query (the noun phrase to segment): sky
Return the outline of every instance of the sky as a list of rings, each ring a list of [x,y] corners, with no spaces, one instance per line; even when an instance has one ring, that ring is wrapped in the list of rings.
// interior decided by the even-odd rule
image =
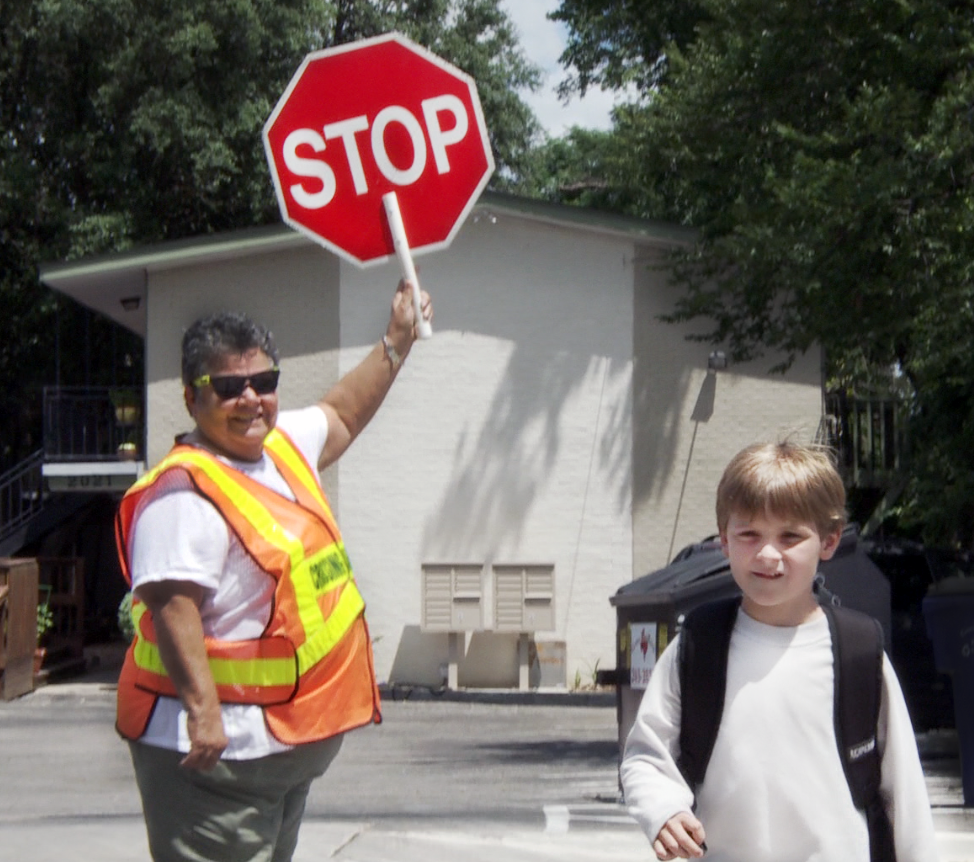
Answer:
[[[543,70],[544,78],[542,89],[536,94],[522,93],[525,101],[534,111],[540,122],[550,135],[558,137],[574,125],[592,129],[607,129],[611,127],[610,114],[615,98],[613,93],[590,89],[585,98],[573,97],[567,105],[562,104],[555,91],[558,84],[568,76],[558,61],[566,42],[567,30],[562,23],[548,20],[544,15],[560,6],[559,0],[501,0],[500,4],[518,29],[521,45],[528,59]]]

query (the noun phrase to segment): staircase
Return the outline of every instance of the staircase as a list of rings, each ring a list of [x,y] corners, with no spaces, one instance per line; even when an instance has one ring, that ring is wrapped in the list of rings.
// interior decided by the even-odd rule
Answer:
[[[0,475],[0,556],[9,556],[12,550],[7,547],[18,544],[20,534],[24,533],[28,524],[44,507],[47,496],[45,492],[42,471],[45,452],[41,449],[36,451],[18,465]]]
[[[42,471],[44,460],[44,450],[38,450],[6,472],[0,475],[0,558],[11,556],[79,510],[91,500],[92,494],[64,494],[52,495],[48,490]]]

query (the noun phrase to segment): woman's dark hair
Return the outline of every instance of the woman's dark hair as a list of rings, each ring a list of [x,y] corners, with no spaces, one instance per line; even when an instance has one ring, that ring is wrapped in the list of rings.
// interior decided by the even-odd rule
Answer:
[[[182,381],[184,385],[192,385],[192,381],[209,372],[226,357],[242,355],[256,348],[269,357],[274,365],[278,365],[279,355],[272,333],[242,312],[219,312],[198,319],[185,332],[182,339],[181,362]]]

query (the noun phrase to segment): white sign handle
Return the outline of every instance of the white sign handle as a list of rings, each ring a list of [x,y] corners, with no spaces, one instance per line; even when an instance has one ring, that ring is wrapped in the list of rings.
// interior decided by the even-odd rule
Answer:
[[[412,282],[413,286],[413,302],[418,335],[419,339],[429,339],[432,335],[431,323],[422,316],[419,284],[406,235],[396,193],[392,191],[383,195],[382,200],[392,236],[394,247],[400,266],[403,277]]]

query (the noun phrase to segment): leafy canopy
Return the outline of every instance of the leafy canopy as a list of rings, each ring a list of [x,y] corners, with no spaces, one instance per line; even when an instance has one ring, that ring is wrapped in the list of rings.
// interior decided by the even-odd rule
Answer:
[[[726,344],[736,360],[775,351],[789,359],[817,344],[824,346],[835,384],[854,389],[882,369],[895,369],[912,385],[913,461],[900,516],[940,540],[972,541],[974,474],[974,361],[966,347],[974,298],[972,262],[974,147],[974,19],[970,2],[923,0],[794,3],[739,0],[652,3],[635,0],[563,0],[554,16],[567,23],[572,34],[563,60],[575,67],[574,86],[639,84],[641,98],[615,113],[611,158],[600,160],[594,173],[608,186],[629,189],[619,200],[630,213],[676,220],[699,230],[700,244],[677,259],[677,276],[687,289],[672,318],[701,321],[700,338]]]

